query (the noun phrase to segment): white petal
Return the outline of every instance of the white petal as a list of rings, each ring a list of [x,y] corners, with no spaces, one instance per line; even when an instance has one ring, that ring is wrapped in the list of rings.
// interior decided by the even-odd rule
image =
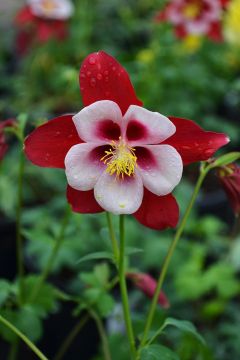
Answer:
[[[105,165],[100,160],[101,156],[97,156],[97,153],[93,151],[97,148],[98,144],[90,144],[84,143],[75,145],[69,150],[65,158],[65,170],[68,183],[71,187],[77,190],[87,191],[93,189],[98,179],[101,174],[105,169]]]
[[[111,124],[115,125],[115,127],[117,123],[120,132],[120,123],[122,119],[122,114],[120,109],[116,103],[107,99],[102,101],[98,101],[84,108],[77,114],[73,118],[74,123],[76,127],[78,133],[81,139],[86,142],[102,141],[104,143],[111,141],[112,139],[108,137],[105,137],[101,130],[101,126],[107,121]]]
[[[44,0],[28,0],[27,2],[31,8],[32,11],[34,15],[41,17],[47,18],[49,19],[64,20],[68,19],[72,14],[74,9],[73,6],[72,2],[68,0],[46,0],[50,5],[49,9],[44,2]]]
[[[102,208],[106,210],[115,214],[131,214],[137,211],[140,206],[142,202],[143,196],[143,184],[140,176],[136,171],[135,176],[130,177],[126,177],[122,180],[117,180],[114,175],[109,175],[108,173],[104,172],[100,177],[97,183],[94,188],[94,195],[96,200]]]
[[[166,117],[156,112],[152,112],[148,110],[141,107],[135,105],[131,105],[124,116],[124,126],[126,133],[126,138],[128,143],[133,146],[137,145],[146,144],[157,144],[163,141],[175,133],[176,129],[174,124]]]
[[[139,171],[141,175],[143,182],[144,186],[150,191],[155,194],[161,196],[169,194],[181,180],[183,168],[183,165],[181,157],[177,151],[172,146],[168,145],[155,145],[151,146],[144,146],[143,148],[147,150],[148,155],[142,160],[140,156],[137,162]]]

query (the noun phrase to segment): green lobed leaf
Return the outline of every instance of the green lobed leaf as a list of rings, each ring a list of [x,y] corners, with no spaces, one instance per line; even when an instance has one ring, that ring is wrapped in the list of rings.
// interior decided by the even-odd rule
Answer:
[[[190,322],[185,320],[181,320],[172,318],[167,318],[164,323],[162,327],[162,330],[168,326],[173,326],[184,332],[191,333],[198,341],[204,345],[206,344],[204,339],[203,338],[198,332],[194,325]]]
[[[173,351],[166,347],[161,345],[150,345],[145,347],[144,347],[141,352],[141,355],[140,360],[180,360],[177,354],[173,352]]]
[[[103,259],[108,259],[112,261],[113,261],[113,256],[111,252],[103,251],[99,252],[97,252],[89,254],[81,258],[77,261],[77,264],[92,260]]]

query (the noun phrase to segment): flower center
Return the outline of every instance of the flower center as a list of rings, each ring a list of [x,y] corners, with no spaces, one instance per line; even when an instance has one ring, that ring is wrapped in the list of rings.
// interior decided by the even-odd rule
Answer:
[[[134,175],[135,168],[137,165],[137,158],[135,154],[135,149],[126,144],[122,141],[120,136],[119,142],[112,141],[110,149],[105,151],[105,155],[100,160],[104,162],[107,166],[106,171],[111,175],[115,174],[117,178],[122,177],[123,179],[125,175],[130,176]]]
[[[201,10],[201,5],[197,3],[192,3],[194,4],[189,4],[184,7],[183,12],[183,13],[186,18],[193,19],[195,18],[200,14]]]
[[[42,0],[41,4],[43,11],[46,11],[44,12],[49,13],[57,8],[57,5],[55,1],[49,0]]]

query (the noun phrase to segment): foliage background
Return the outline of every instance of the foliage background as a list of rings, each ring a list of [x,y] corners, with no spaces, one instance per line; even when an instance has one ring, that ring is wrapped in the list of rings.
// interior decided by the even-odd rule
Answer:
[[[130,74],[137,93],[147,108],[166,114],[193,119],[205,128],[228,133],[231,139],[228,151],[237,149],[239,145],[240,64],[240,51],[226,43],[214,44],[204,38],[199,49],[193,49],[175,38],[170,25],[156,25],[152,18],[165,1],[147,0],[113,0],[109,1],[93,0],[75,0],[76,11],[70,22],[70,33],[68,41],[60,44],[52,40],[46,44],[34,47],[25,58],[20,58],[15,51],[16,29],[13,25],[13,11],[6,17],[2,12],[2,31],[6,35],[0,37],[0,116],[2,120],[22,114],[27,117],[27,133],[39,124],[56,115],[68,112],[78,112],[82,105],[79,92],[78,73],[81,62],[88,53],[102,49],[116,57],[126,68]],[[203,347],[190,335],[170,327],[161,338],[161,342],[176,351],[182,360],[236,360],[240,358],[239,306],[240,294],[239,272],[240,268],[240,238],[237,229],[233,231],[234,217],[224,194],[218,183],[216,176],[212,172],[205,183],[197,204],[173,258],[164,288],[171,304],[168,310],[159,309],[155,321],[156,326],[169,316],[192,321],[205,339],[208,346]],[[77,320],[72,304],[61,301],[54,288],[80,296],[84,290],[88,301],[92,300],[93,293],[87,293],[84,285],[90,282],[95,290],[104,287],[113,271],[111,264],[97,260],[78,264],[80,258],[91,252],[109,250],[108,234],[105,215],[72,215],[64,242],[54,263],[49,285],[44,286],[36,304],[26,303],[20,311],[11,306],[11,299],[16,293],[14,235],[19,144],[11,138],[9,154],[0,165],[0,229],[1,233],[0,270],[0,300],[1,312],[18,326],[51,357],[71,327]],[[23,227],[23,234],[25,241],[24,256],[27,275],[25,287],[31,289],[38,273],[45,265],[55,241],[65,209],[65,177],[62,171],[37,168],[27,162],[25,171]],[[130,256],[130,268],[157,275],[173,235],[173,231],[157,232],[146,229],[129,217],[127,223],[127,241],[129,246],[144,250]],[[112,294],[100,291],[96,309],[105,322],[115,360],[128,359],[119,306],[120,300],[118,290],[114,289]],[[89,359],[102,360],[99,342],[94,323],[85,327],[85,335],[75,341],[73,351],[66,354],[66,359],[77,359],[76,354],[85,351]],[[131,303],[135,329],[141,329],[150,301],[129,283]],[[182,213],[186,206],[198,173],[198,165],[186,168],[183,181],[175,191]],[[6,342],[14,341],[14,337],[0,325],[0,333],[3,339],[0,349],[0,357],[5,359],[7,352]],[[52,328],[50,345],[48,341],[50,325],[54,321],[56,325]],[[59,320],[65,322],[66,327],[60,330]],[[23,359],[32,358],[28,352]]]

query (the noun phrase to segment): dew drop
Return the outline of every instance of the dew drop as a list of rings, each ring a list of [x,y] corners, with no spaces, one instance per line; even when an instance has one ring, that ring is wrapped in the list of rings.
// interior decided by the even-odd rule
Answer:
[[[91,87],[95,87],[96,85],[96,80],[93,76],[90,81],[90,85]]]
[[[97,74],[97,79],[100,80],[102,80],[102,74],[100,73]]]
[[[94,57],[90,57],[88,61],[90,65],[94,65],[96,62],[95,58]]]
[[[109,73],[108,70],[105,70],[104,73],[105,76],[108,76]]]
[[[84,73],[80,73],[80,78],[84,79],[86,77]]]
[[[106,76],[104,79],[106,83],[109,82],[109,77]]]
[[[91,71],[87,71],[87,77],[90,77],[91,75]]]
[[[112,70],[115,71],[116,69],[115,65],[114,67],[113,65]]]
[[[80,87],[80,90],[83,91],[84,91],[84,87]]]

